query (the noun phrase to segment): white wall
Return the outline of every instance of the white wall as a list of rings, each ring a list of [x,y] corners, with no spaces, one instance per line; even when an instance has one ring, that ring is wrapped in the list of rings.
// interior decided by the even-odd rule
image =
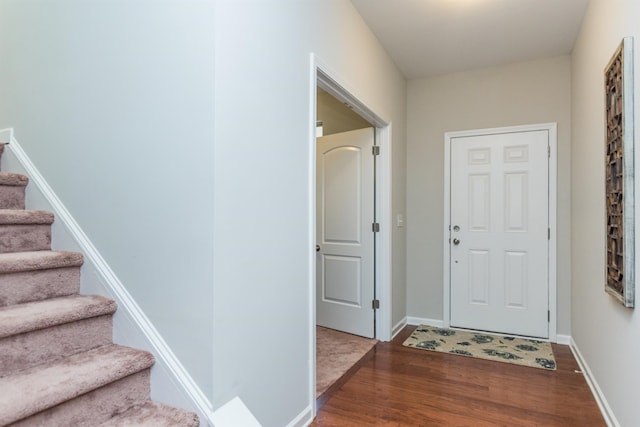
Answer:
[[[409,81],[407,101],[407,284],[408,316],[442,321],[443,311],[443,249],[444,132],[550,122],[558,122],[558,267],[557,274],[558,320],[558,334],[570,334],[571,328],[570,285],[571,281],[570,258],[570,202],[570,59],[566,56]]]
[[[314,125],[311,110],[314,88],[310,78],[310,53],[315,52],[356,97],[393,124],[393,212],[405,212],[405,80],[347,0],[272,1],[192,0],[31,0],[2,0],[0,6],[0,127],[14,127],[18,140],[67,208],[212,402],[214,409],[238,394],[264,426],[281,426],[311,415],[315,399],[311,379],[314,348],[309,336],[313,318],[311,294],[313,264],[311,160]],[[404,229],[393,234],[394,320],[404,317]]]
[[[311,271],[315,245],[311,208],[313,139],[315,124],[310,112],[316,85],[311,81],[310,55],[313,51],[355,95],[381,116],[392,121],[394,170],[393,178],[394,210],[404,210],[404,169],[405,81],[350,3],[344,0],[270,1],[248,0],[218,1],[216,12],[215,220],[214,357],[214,407],[238,394],[264,426],[284,426],[297,414],[310,413],[315,398],[312,394],[309,372],[314,350],[307,337],[312,326],[310,289],[314,282]],[[394,253],[394,286],[402,289],[403,250]],[[394,245],[404,247],[403,234],[395,234]]]
[[[212,395],[213,273],[213,72],[213,0],[97,0],[89,2],[78,0],[2,0],[0,10],[0,127],[14,127],[16,138],[123,283],[206,394]]]
[[[640,414],[638,403],[638,385],[640,381],[640,317],[638,309],[625,308],[604,292],[605,259],[604,150],[604,69],[623,36],[635,36],[635,81],[635,116],[636,130],[635,144],[637,150],[640,133],[637,129],[640,115],[640,74],[638,46],[640,42],[640,4],[635,0],[591,0],[572,57],[572,217],[572,256],[573,274],[572,297],[573,314],[572,319],[574,341],[592,373],[620,426],[637,425]],[[640,217],[636,215],[636,230],[640,230]],[[636,250],[636,266],[640,251]],[[639,157],[636,151],[636,169]]]

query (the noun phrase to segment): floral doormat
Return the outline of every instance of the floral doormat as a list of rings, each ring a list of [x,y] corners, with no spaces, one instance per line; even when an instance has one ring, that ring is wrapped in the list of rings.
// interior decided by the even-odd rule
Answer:
[[[471,357],[479,358],[551,370],[556,370],[556,365],[551,345],[549,342],[506,336],[502,336],[458,330],[440,328],[420,325],[403,344],[404,346]]]

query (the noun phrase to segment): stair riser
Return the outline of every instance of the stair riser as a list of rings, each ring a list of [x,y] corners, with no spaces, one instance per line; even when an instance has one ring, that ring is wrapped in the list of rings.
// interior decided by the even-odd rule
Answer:
[[[112,315],[104,315],[96,317],[68,323],[49,328],[39,330],[0,339],[0,376],[2,376],[35,366],[44,362],[51,362],[58,359],[105,345],[110,344],[112,340]]]
[[[25,209],[25,186],[12,186],[0,185],[0,209]]]
[[[150,394],[150,370],[146,369],[138,373],[134,374],[63,403],[54,407],[11,424],[10,427],[35,427],[66,426],[95,426],[107,420],[113,415],[133,405],[138,404],[148,399]]]
[[[38,225],[0,225],[0,253],[34,251],[51,249],[51,225]]]
[[[80,267],[68,267],[64,268],[0,274],[0,307],[27,302],[44,300],[44,299],[70,295],[79,293],[80,287]]]

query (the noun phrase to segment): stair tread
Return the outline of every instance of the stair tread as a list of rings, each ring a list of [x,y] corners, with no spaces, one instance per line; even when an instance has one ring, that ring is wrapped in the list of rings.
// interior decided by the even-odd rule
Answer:
[[[42,411],[123,378],[151,367],[154,362],[153,355],[148,352],[127,347],[111,344],[61,359],[54,362],[28,369],[19,373],[0,378],[0,411],[0,425],[6,425]]]
[[[28,177],[24,175],[15,173],[5,172],[0,172],[0,185],[11,186],[19,186],[24,187],[28,185]]]
[[[83,255],[77,252],[51,251],[44,250],[42,251],[32,251],[4,253],[0,254],[0,274],[25,271],[39,270],[55,268],[82,266],[83,262]]]
[[[93,317],[114,313],[117,307],[116,302],[103,296],[93,295],[74,295],[65,297],[54,298],[8,306],[0,308],[0,338],[8,337],[14,335],[50,327]]]
[[[168,427],[179,426],[184,427],[199,426],[199,421],[198,416],[192,412],[151,401],[148,401],[142,404],[136,405],[119,415],[100,425],[100,427],[123,427],[127,426],[150,427]]]
[[[34,210],[10,209],[0,209],[0,225],[5,225],[26,224],[30,225],[35,224],[52,224],[54,221],[54,214],[48,211]]]

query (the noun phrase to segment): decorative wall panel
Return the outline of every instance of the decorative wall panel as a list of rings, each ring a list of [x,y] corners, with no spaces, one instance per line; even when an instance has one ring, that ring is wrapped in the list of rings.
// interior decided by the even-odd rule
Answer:
[[[622,42],[605,69],[605,110],[606,118],[605,167],[606,240],[606,277],[605,290],[627,307],[634,307],[634,286],[635,278],[634,255],[634,140],[633,113],[633,39],[627,36]]]

